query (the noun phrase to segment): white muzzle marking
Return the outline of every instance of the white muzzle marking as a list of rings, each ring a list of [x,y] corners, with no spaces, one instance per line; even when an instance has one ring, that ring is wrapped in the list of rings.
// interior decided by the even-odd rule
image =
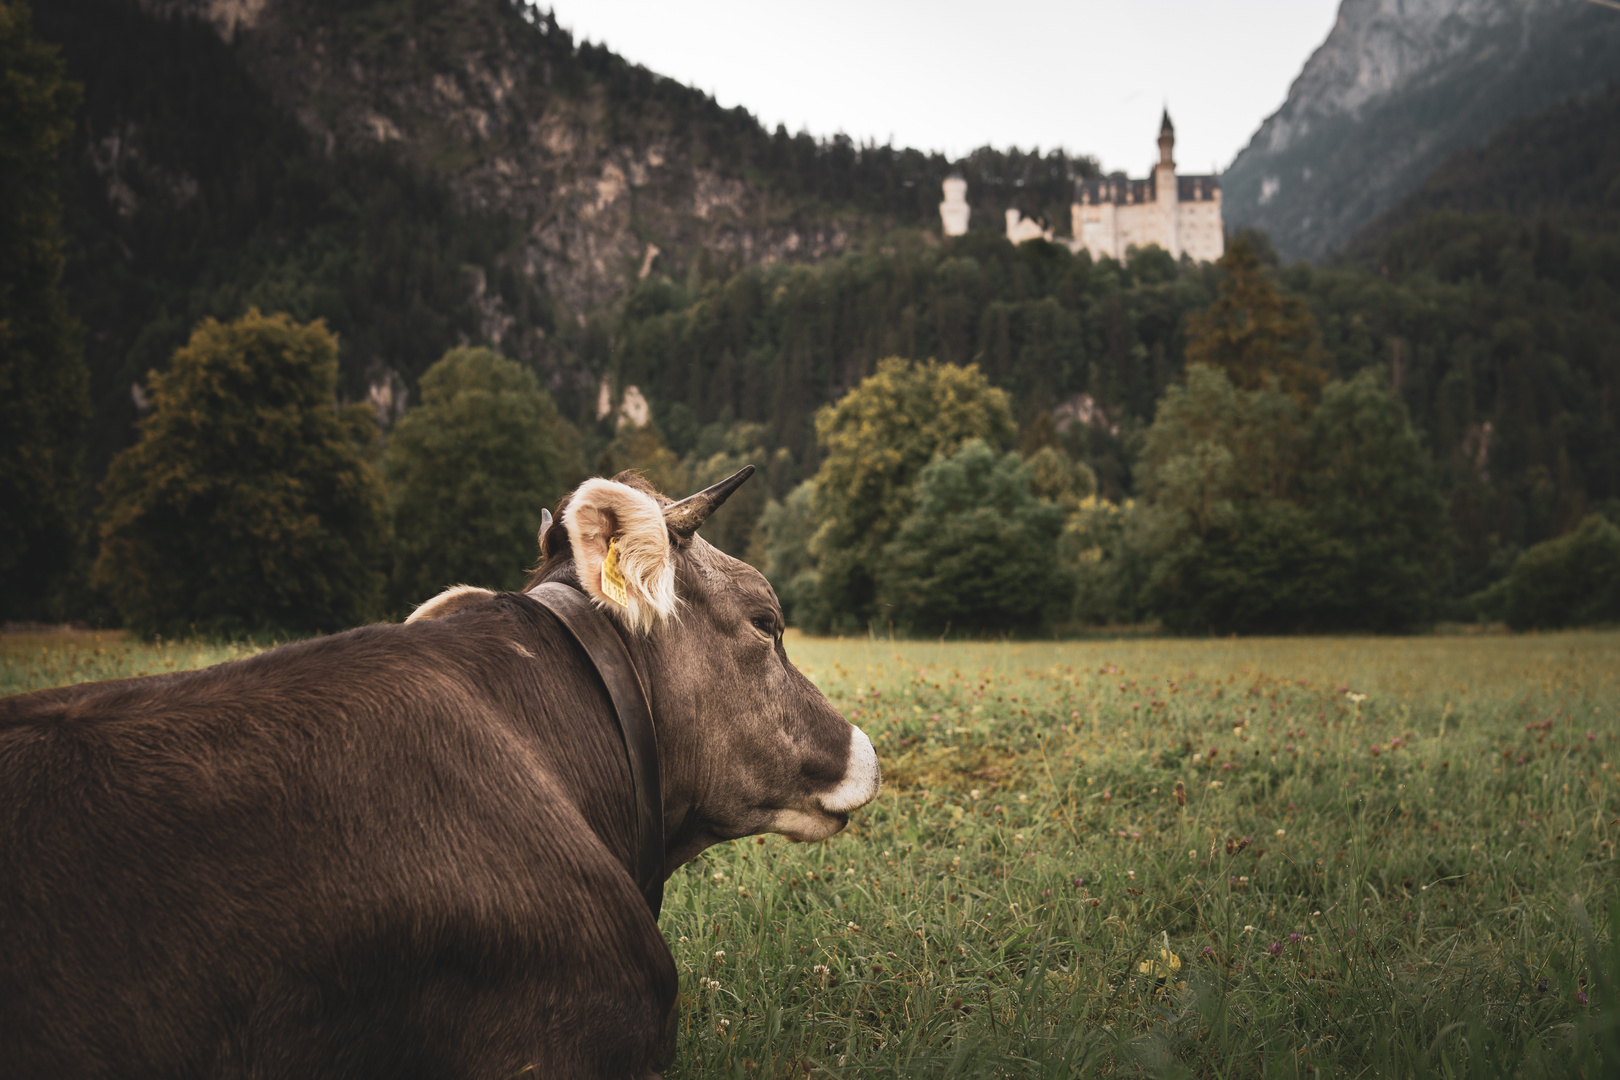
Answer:
[[[850,753],[845,775],[839,784],[831,791],[819,798],[822,809],[829,813],[848,813],[871,802],[878,794],[881,784],[881,772],[877,756],[869,737],[858,728],[852,726]]]

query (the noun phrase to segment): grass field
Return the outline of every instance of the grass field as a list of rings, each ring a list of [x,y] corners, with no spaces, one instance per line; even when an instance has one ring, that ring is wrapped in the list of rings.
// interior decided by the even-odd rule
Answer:
[[[254,647],[203,643],[146,643],[117,631],[61,631],[0,634],[0,696],[57,686],[144,675],[209,666],[259,651]]]
[[[906,1076],[1620,1076],[1617,841],[1620,837],[1620,634],[951,645],[790,639],[790,655],[876,743],[887,777],[882,796],[829,844],[797,847],[773,836],[714,848],[670,881],[662,922],[684,980],[675,1077]],[[202,648],[32,640],[3,640],[3,691],[209,662],[227,654]]]

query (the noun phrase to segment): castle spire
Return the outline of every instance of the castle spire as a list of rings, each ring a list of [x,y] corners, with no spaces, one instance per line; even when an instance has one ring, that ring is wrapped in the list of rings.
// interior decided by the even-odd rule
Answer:
[[[1175,139],[1174,129],[1166,106],[1163,112],[1158,142],[1160,154],[1158,163],[1163,166],[1174,167],[1173,150]]]

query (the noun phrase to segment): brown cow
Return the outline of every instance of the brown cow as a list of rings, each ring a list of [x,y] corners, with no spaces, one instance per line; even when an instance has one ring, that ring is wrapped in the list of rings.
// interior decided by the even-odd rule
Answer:
[[[634,880],[636,811],[624,743],[598,671],[555,616],[527,596],[460,589],[429,602],[405,625],[374,625],[199,671],[47,690],[0,700],[0,1072],[9,1078],[366,1077],[638,1077],[653,1071],[678,982],[671,955]],[[666,876],[712,843],[771,830],[809,841],[831,837],[879,788],[872,747],[786,659],[778,602],[762,575],[693,535],[708,508],[703,497],[672,505],[633,476],[584,483],[559,509],[536,581],[570,583],[611,614],[645,681],[659,741]],[[603,562],[611,540],[626,582],[622,605],[603,591]]]

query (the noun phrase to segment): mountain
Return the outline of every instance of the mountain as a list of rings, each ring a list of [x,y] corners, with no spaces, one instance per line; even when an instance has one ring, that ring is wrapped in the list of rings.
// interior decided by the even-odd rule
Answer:
[[[402,403],[420,372],[456,343],[490,344],[538,369],[571,416],[592,417],[608,349],[599,317],[647,274],[684,282],[724,277],[748,265],[819,260],[898,225],[936,224],[941,181],[954,170],[967,176],[977,203],[974,227],[997,229],[1009,200],[1029,213],[1065,214],[1075,177],[1096,174],[1091,159],[983,149],[958,162],[918,151],[765,129],[752,116],[571,36],[548,12],[507,0],[34,0],[35,32],[61,48],[70,77],[85,85],[85,104],[63,168],[69,302],[84,325],[96,412],[90,458],[93,477],[130,434],[146,372],[161,367],[202,317],[233,318],[249,305],[328,321],[342,341],[343,393],[357,399],[377,388]]]
[[[1280,110],[1268,118],[1223,176],[1223,207],[1228,228],[1256,227],[1267,231],[1282,258],[1321,260],[1349,240],[1357,230],[1413,190],[1452,153],[1481,144],[1503,124],[1604,85],[1620,68],[1620,11],[1585,0],[1344,0],[1332,32],[1307,62]]]
[[[1461,214],[1502,214],[1523,218],[1546,219],[1571,228],[1602,232],[1620,232],[1620,81],[1601,92],[1569,100],[1503,127],[1483,146],[1454,153],[1415,190],[1357,232],[1343,254],[1350,261],[1372,264],[1382,245],[1394,233],[1434,213],[1446,211]]]

